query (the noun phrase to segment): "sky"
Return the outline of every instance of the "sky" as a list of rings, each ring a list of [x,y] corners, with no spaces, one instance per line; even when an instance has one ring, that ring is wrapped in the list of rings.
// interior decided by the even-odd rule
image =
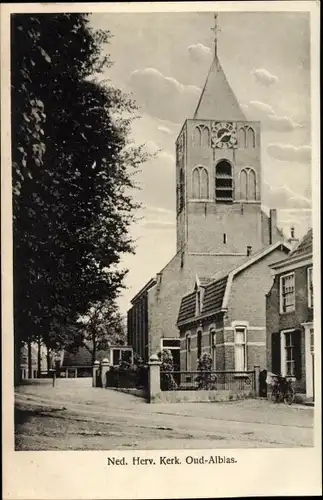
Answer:
[[[147,281],[163,268],[174,254],[176,245],[175,182],[175,140],[186,118],[192,118],[212,60],[214,34],[211,30],[214,22],[212,13],[95,13],[90,16],[91,25],[95,28],[109,30],[113,36],[105,48],[114,63],[103,76],[109,79],[112,85],[132,94],[139,106],[140,119],[135,121],[132,128],[133,141],[138,144],[146,144],[147,151],[158,152],[156,158],[144,165],[135,178],[139,188],[132,195],[145,206],[138,213],[139,220],[130,231],[136,242],[136,254],[123,256],[122,266],[129,269],[126,281],[127,288],[120,297],[119,304],[122,314],[127,311],[132,297],[144,286]],[[301,237],[311,225],[310,41],[309,34],[309,18],[307,13],[271,12],[221,12],[218,17],[218,57],[229,82],[247,119],[261,121],[262,199],[264,209],[278,208],[278,224],[288,236],[293,225],[297,237]]]

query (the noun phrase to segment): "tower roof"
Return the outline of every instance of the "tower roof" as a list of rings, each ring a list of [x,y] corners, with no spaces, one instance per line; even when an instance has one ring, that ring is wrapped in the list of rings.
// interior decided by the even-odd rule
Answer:
[[[222,68],[216,53],[212,63],[203,89],[194,115],[194,119],[216,119],[220,120],[245,121],[246,119],[231,88]]]

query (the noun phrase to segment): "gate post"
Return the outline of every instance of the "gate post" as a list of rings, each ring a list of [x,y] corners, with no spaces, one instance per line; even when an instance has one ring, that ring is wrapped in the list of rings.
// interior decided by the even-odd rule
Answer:
[[[148,368],[149,372],[148,377],[148,400],[151,404],[161,392],[160,381],[160,370],[161,362],[158,357],[158,356],[154,354],[150,358],[148,364]]]
[[[254,368],[255,383],[254,387],[255,391],[255,396],[258,397],[259,397],[260,393],[260,367],[259,365],[255,365]]]
[[[106,374],[109,370],[110,368],[110,362],[107,358],[103,358],[101,362],[101,380],[102,386],[104,389],[107,385]]]
[[[97,373],[99,368],[100,362],[96,360],[93,365],[92,370],[92,387],[96,387]]]

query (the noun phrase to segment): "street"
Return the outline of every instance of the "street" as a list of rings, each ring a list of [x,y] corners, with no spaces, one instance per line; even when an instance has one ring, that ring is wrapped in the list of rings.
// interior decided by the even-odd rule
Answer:
[[[253,399],[222,403],[177,403],[149,404],[141,398],[108,389],[92,388],[90,379],[57,380],[54,389],[49,379],[16,388],[15,397],[16,450],[76,450],[135,449],[177,449],[236,448],[301,447],[313,445],[313,408],[297,405],[274,404],[263,399]]]

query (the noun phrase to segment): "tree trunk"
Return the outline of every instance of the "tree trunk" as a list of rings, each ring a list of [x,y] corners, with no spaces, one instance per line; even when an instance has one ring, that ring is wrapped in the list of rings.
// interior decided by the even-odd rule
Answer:
[[[29,379],[32,378],[33,374],[32,373],[32,355],[31,342],[29,338],[27,343],[28,353],[28,377]]]
[[[16,333],[15,332],[14,339],[14,386],[18,386],[21,382],[21,367],[20,369],[21,363],[21,353],[22,345],[20,339]]]
[[[40,378],[41,378],[41,339],[39,335],[38,340],[38,345],[37,368],[37,377]]]
[[[92,334],[92,365],[93,367],[95,360],[96,362],[96,357],[97,345],[96,338],[95,334]]]
[[[48,371],[52,368],[51,365],[50,349],[47,347],[46,359],[47,361],[47,371]]]

